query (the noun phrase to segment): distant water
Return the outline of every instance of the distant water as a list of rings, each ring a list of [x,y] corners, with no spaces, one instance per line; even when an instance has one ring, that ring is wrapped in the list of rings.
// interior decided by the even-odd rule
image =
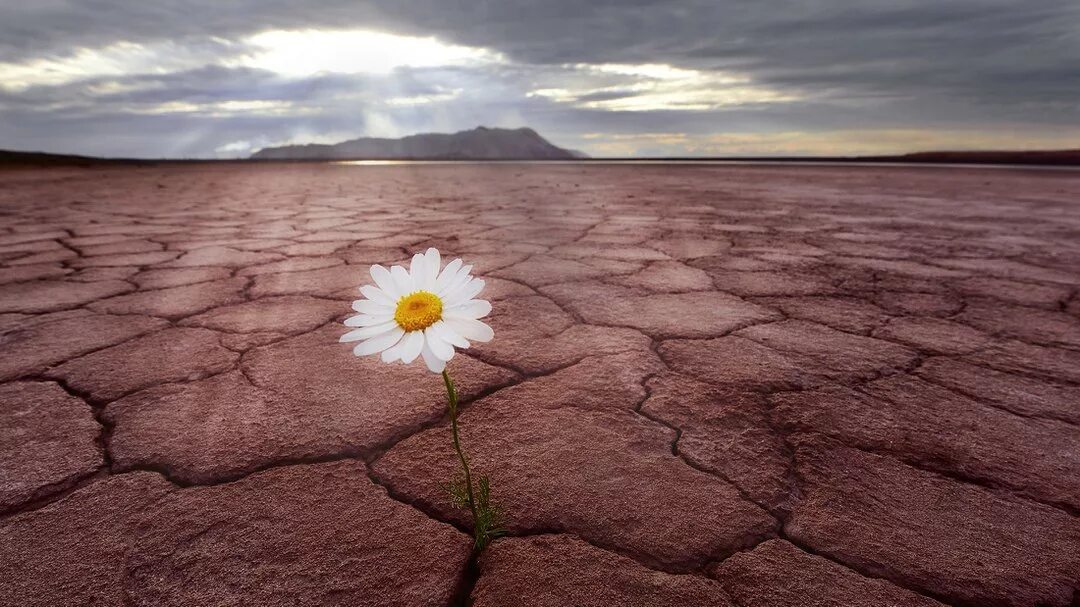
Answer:
[[[732,165],[762,166],[855,167],[929,168],[950,169],[982,169],[1080,171],[1080,166],[1013,164],[936,163],[873,162],[766,160],[683,159],[666,160],[662,159],[606,159],[602,160],[374,160],[326,161],[330,164],[354,166],[463,165],[575,165],[584,166],[607,165],[711,165],[719,166]]]

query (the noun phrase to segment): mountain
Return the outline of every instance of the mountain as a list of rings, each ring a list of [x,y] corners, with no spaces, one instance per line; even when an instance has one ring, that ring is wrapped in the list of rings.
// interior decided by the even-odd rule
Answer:
[[[108,159],[84,156],[54,154],[39,152],[31,152],[7,150],[0,150],[0,167],[10,166],[15,167],[60,166],[93,166],[105,164],[122,164],[139,162],[120,159]]]
[[[889,156],[786,156],[672,157],[646,159],[671,162],[690,161],[729,161],[770,163],[805,162],[848,164],[872,163],[925,164],[975,164],[1053,166],[1080,167],[1080,148],[1071,150],[999,151],[931,151]],[[151,166],[166,163],[246,163],[247,159],[235,160],[144,158],[107,158],[7,150],[0,149],[0,169],[57,166],[74,166],[93,167],[107,165]],[[508,156],[504,157],[452,155],[433,156],[429,158],[456,159],[474,159],[478,158],[513,159],[550,158],[556,159],[589,158],[585,153],[554,147],[529,129],[506,130],[482,128],[452,135],[419,135],[398,140],[386,139],[363,139],[354,141],[399,142],[419,137],[453,137],[481,130],[510,132],[527,131],[549,148],[558,151],[559,156]],[[252,159],[299,159],[308,160],[341,159],[324,152],[354,142],[345,142],[336,146],[326,145],[292,146],[262,150]],[[602,161],[634,161],[634,158],[609,158]],[[415,158],[415,156],[395,156],[391,158]]]
[[[398,139],[376,138],[361,138],[330,145],[312,144],[264,148],[250,157],[256,160],[352,160],[375,159],[460,160],[559,160],[586,157],[581,153],[554,146],[530,128],[506,129],[481,127],[451,134],[428,133],[408,136]]]
[[[1080,148],[1071,150],[1001,151],[937,151],[919,152],[890,157],[880,157],[892,161],[915,163],[987,164],[1059,165],[1064,166],[1073,166],[1080,165]]]

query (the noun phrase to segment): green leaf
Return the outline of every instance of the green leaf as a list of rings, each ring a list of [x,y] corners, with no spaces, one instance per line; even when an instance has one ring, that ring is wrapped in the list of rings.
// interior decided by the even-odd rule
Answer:
[[[491,541],[506,534],[503,528],[504,519],[502,509],[491,502],[490,480],[485,475],[479,479],[475,497],[476,501],[476,515],[474,523],[474,546],[477,552],[483,551]]]
[[[443,488],[449,497],[451,502],[455,507],[463,509],[469,509],[469,501],[467,487],[463,476],[444,485]]]

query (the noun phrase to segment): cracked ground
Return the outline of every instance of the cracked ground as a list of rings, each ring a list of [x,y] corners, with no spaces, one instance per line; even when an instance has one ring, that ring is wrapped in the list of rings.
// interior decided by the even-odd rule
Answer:
[[[1077,606],[1080,599],[1080,174],[1074,172],[915,168],[540,165],[366,166],[228,164],[4,171],[0,181],[0,605],[473,605],[972,606]],[[486,281],[496,339],[457,355],[449,366],[464,400],[463,441],[507,513],[507,536],[472,560],[467,516],[452,508],[441,487],[455,472],[441,380],[423,368],[355,358],[337,339],[371,263],[400,263],[429,245],[467,260]]]

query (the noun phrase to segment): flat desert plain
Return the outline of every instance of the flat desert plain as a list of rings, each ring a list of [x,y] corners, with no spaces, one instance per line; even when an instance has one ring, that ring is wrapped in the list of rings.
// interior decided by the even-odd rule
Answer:
[[[711,605],[739,607],[827,605],[1076,606],[1080,562],[1080,172],[965,168],[543,164],[349,166],[309,164],[198,164],[3,171],[0,185],[0,605],[376,605],[380,606]],[[475,560],[470,556],[469,518],[450,506],[442,486],[455,472],[441,379],[424,368],[355,357],[338,339],[371,263],[396,264],[431,246],[466,260],[485,281],[496,339],[458,353],[449,366],[464,400],[463,441],[506,513],[506,534]]]

